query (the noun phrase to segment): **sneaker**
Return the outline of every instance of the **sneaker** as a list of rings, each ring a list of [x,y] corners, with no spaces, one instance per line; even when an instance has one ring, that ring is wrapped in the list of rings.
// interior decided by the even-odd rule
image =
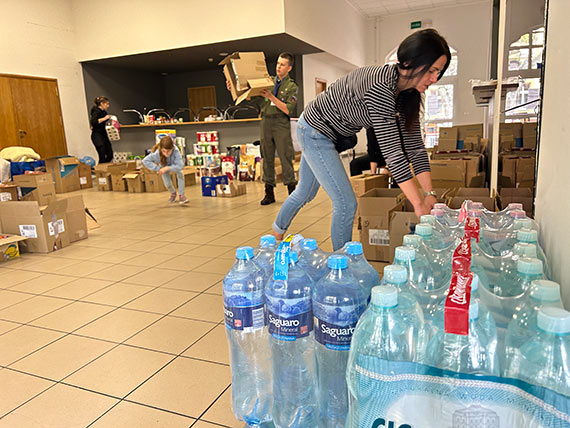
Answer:
[[[182,205],[186,204],[190,201],[188,199],[185,195],[181,195],[179,199],[179,204]]]
[[[170,203],[174,203],[176,201],[177,193],[175,192],[173,193],[171,193],[168,201]]]

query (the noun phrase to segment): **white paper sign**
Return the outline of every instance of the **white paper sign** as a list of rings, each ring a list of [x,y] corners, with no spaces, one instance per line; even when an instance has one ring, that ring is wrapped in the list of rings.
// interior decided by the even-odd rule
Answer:
[[[4,192],[0,193],[0,202],[9,201],[13,200],[12,199],[11,194],[7,192]]]
[[[379,229],[369,229],[369,244],[379,246],[390,246],[390,241],[389,230]]]
[[[19,225],[20,235],[29,238],[36,238],[38,237],[36,227],[35,225]]]
[[[100,177],[99,180],[99,184],[102,185],[106,185],[107,183],[107,179],[104,177]]]
[[[86,185],[87,183],[87,177],[80,177],[80,184],[82,185]]]
[[[63,219],[60,219],[53,222],[49,222],[48,224],[48,228],[50,236],[54,236],[56,233],[56,228],[58,234],[61,233],[65,232],[64,224]]]

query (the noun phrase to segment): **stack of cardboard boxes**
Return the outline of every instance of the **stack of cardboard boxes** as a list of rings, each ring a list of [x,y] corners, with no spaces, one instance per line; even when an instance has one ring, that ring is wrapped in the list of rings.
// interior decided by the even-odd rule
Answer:
[[[537,123],[502,123],[499,131],[500,149],[499,166],[501,173],[501,177],[500,181],[501,187],[510,188],[534,188],[535,177],[534,173],[535,169],[536,155]]]

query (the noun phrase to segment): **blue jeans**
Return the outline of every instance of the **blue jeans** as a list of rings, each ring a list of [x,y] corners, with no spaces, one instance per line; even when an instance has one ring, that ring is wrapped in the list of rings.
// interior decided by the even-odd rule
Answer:
[[[313,199],[314,199],[321,185],[332,201],[332,214],[331,237],[334,252],[352,239],[352,233],[354,218],[357,208],[357,201],[350,182],[334,144],[330,139],[310,126],[301,114],[297,127],[297,139],[302,150],[302,154],[299,171],[299,182],[295,190],[284,202],[273,225],[273,229],[278,233],[285,233],[299,210]]]
[[[174,188],[172,181],[172,177],[170,172],[162,174],[162,178],[165,185],[171,194],[177,192]],[[184,195],[185,187],[185,179],[184,175],[181,171],[175,173],[177,178],[178,190],[179,195]]]

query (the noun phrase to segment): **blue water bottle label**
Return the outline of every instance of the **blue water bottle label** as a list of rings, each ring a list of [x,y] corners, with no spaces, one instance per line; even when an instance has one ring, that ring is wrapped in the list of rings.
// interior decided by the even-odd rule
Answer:
[[[274,267],[273,280],[281,280],[285,281],[288,277],[288,272],[290,257],[289,259],[290,246],[290,242],[283,241],[279,246],[275,254]]]
[[[226,326],[231,329],[248,332],[263,328],[266,324],[264,304],[260,304],[254,306],[246,307],[228,306],[224,306],[225,320]]]
[[[349,350],[351,341],[357,322],[346,325],[339,325],[328,322],[315,317],[314,321],[315,335],[315,340],[327,348],[332,350],[347,351]]]
[[[277,339],[287,341],[294,341],[298,338],[302,338],[308,336],[313,329],[313,316],[312,311],[305,312],[294,315],[290,317],[283,317],[276,314],[270,310],[268,310],[268,328],[271,335]]]

